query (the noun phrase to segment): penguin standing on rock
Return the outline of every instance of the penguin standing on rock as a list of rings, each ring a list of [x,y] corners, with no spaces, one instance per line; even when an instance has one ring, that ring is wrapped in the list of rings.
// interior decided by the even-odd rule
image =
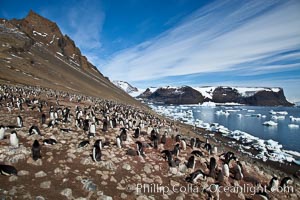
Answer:
[[[186,143],[185,139],[181,139],[181,145],[183,150],[186,150]]]
[[[92,155],[94,162],[98,162],[101,161],[101,157],[102,155],[100,147],[101,141],[99,141],[97,140],[94,145],[93,148]]]
[[[271,191],[272,191],[272,192],[277,190],[279,185],[279,181],[277,177],[275,176],[273,176],[269,183],[268,187],[266,188]]]
[[[102,130],[103,132],[107,132],[108,130],[108,124],[107,119],[104,119],[103,122],[103,126]]]
[[[194,171],[196,161],[195,163],[195,156],[191,155],[193,156],[189,156],[191,157],[189,158],[187,164],[186,165],[188,169],[193,169]]]
[[[17,124],[18,128],[22,128],[23,126],[23,120],[21,116],[19,115],[17,118]]]
[[[243,169],[242,165],[238,160],[237,162],[236,171],[234,177],[236,180],[242,180],[244,176],[243,173]]]
[[[190,143],[190,147],[193,149],[195,146],[195,142],[196,144],[195,138],[191,138]]]
[[[280,187],[283,188],[292,183],[292,179],[289,177],[285,177],[281,180],[280,185]]]
[[[118,148],[122,148],[122,142],[120,136],[117,136],[116,139],[116,144]]]
[[[180,145],[178,144],[177,143],[174,147],[173,152],[172,150],[172,154],[178,156],[180,152]]]
[[[209,169],[209,176],[213,178],[215,178],[216,174],[217,164],[216,159],[213,157],[210,158]]]
[[[96,127],[95,123],[91,123],[91,124],[89,128],[89,132],[88,136],[89,138],[94,137],[95,137],[96,131]]]
[[[139,138],[140,134],[140,129],[138,128],[136,128],[134,134],[134,138],[137,138],[135,139]]]
[[[0,125],[0,140],[4,139],[5,131],[5,130],[4,126]]]
[[[161,139],[161,143],[164,144],[166,144],[167,136],[167,132],[165,131]]]
[[[41,117],[41,123],[44,124],[46,123],[46,115],[43,113]]]
[[[32,146],[32,157],[34,161],[35,159],[35,161],[39,159],[40,157],[41,159],[41,154],[40,152],[41,148],[39,142],[36,140],[35,140]]]
[[[13,147],[17,148],[19,145],[19,139],[18,139],[16,131],[12,131],[10,135],[10,145]]]

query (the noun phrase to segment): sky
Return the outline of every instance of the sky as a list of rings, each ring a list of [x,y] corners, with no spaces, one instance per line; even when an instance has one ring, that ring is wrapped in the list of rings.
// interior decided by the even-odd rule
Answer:
[[[140,88],[146,88],[150,86],[179,86],[183,85],[200,86],[249,86],[282,87],[289,101],[300,101],[300,0],[214,0],[117,0],[70,0],[66,1],[38,0],[0,0],[0,18],[24,18],[30,9],[58,24],[63,33],[69,35],[80,48],[83,54],[106,76],[113,80],[122,80]]]

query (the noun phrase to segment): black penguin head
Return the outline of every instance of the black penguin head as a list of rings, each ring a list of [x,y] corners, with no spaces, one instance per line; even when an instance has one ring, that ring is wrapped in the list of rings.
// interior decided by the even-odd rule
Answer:
[[[11,134],[12,136],[13,134],[17,135],[17,132],[16,131],[12,131]]]

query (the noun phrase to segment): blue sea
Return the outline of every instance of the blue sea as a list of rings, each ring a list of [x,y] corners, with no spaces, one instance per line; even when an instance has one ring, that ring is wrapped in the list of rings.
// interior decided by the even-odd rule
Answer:
[[[179,120],[188,124],[195,125],[201,127],[211,127],[214,122],[218,126],[223,126],[233,132],[233,131],[238,130],[266,141],[270,140],[273,146],[280,146],[280,150],[286,150],[291,151],[299,157],[300,153],[300,107],[272,107],[250,106],[243,106],[239,105],[233,106],[212,106],[186,105],[180,105],[176,106],[172,105],[161,105],[151,104],[150,107],[159,113],[160,113],[171,118]],[[278,125],[270,126],[262,125],[267,121],[271,121]]]

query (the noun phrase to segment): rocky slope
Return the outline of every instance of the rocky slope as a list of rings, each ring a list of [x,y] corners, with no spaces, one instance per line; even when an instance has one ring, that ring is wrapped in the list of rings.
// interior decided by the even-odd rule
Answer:
[[[98,71],[96,67],[89,62],[86,57],[82,55],[80,50],[71,38],[61,32],[57,24],[31,11],[24,19],[14,19],[10,20],[0,19],[0,82],[4,83],[15,84],[34,85],[78,93],[125,102],[132,104],[140,105],[140,104],[113,84]]]
[[[166,103],[177,104],[194,104],[206,102],[211,101],[217,103],[235,103],[258,106],[290,106],[294,105],[287,101],[284,95],[284,92],[282,88],[269,88],[265,87],[261,88],[257,87],[197,87],[190,87],[186,86],[177,88],[173,87],[164,87],[150,90],[149,88],[144,92],[137,97],[140,98]]]
[[[166,199],[198,199],[202,200],[213,199],[229,200],[234,199],[262,199],[259,195],[249,192],[249,188],[258,183],[266,187],[274,174],[281,180],[288,175],[292,177],[294,192],[266,191],[270,199],[299,199],[300,195],[299,178],[299,167],[280,163],[281,167],[287,170],[289,174],[270,168],[276,164],[265,162],[261,163],[248,157],[237,148],[230,148],[231,141],[222,140],[216,133],[212,135],[202,130],[196,130],[172,120],[158,118],[144,111],[137,108],[87,96],[81,96],[82,101],[78,103],[76,94],[35,87],[9,87],[0,85],[0,122],[5,128],[4,137],[0,139],[0,199],[49,199],[88,200],[135,199],[139,200]],[[220,179],[219,177],[224,161],[221,154],[229,151],[238,157],[238,161],[231,161],[230,166],[230,176]],[[210,175],[208,165],[213,157],[216,161],[216,167],[212,169],[218,173],[217,177],[212,176],[190,182],[186,179],[193,172],[200,170],[206,175]],[[74,119],[79,117],[91,123],[96,119],[95,137],[89,138],[87,130]],[[177,155],[171,155],[172,160],[176,161],[177,165],[170,165],[161,154],[162,150],[172,151],[178,143],[181,152]],[[93,151],[93,146],[98,139],[102,139],[101,160],[95,161],[91,155]],[[216,183],[224,187],[243,187],[248,190],[221,191],[216,193],[208,190]],[[158,142],[158,148],[154,148],[151,133],[155,129],[160,136],[167,131],[165,143]],[[116,136],[120,134],[124,122],[128,126],[126,138],[119,148],[116,144]],[[39,141],[41,157],[36,160],[33,159],[32,146],[35,140]],[[12,166],[17,170],[16,175],[2,176],[3,164]],[[199,138],[200,145],[192,148],[188,145],[183,145],[183,140],[177,142],[179,134],[189,144],[192,139]],[[243,167],[244,180],[237,180],[234,173],[239,162]],[[18,146],[11,146],[10,141],[11,131],[16,131],[19,139]],[[140,142],[143,146],[144,156],[131,153],[136,149],[136,142]],[[193,151],[196,152],[195,168],[186,168],[189,161]],[[39,128],[41,134],[29,134],[30,127],[34,124]],[[117,123],[104,129],[107,119],[117,119]],[[22,127],[16,127],[18,114],[22,116],[24,122]],[[214,149],[210,154],[205,147],[206,138]],[[51,139],[57,142],[52,145],[44,144],[45,139]],[[140,127],[140,135],[136,138],[135,133],[136,127]],[[43,112],[46,116],[45,124],[40,118]],[[49,127],[50,121],[55,119],[56,123]],[[57,112],[57,116],[50,116],[53,111]],[[81,145],[84,140],[88,142],[85,146]],[[133,120],[137,123],[130,125]],[[65,111],[69,108],[69,114]]]

